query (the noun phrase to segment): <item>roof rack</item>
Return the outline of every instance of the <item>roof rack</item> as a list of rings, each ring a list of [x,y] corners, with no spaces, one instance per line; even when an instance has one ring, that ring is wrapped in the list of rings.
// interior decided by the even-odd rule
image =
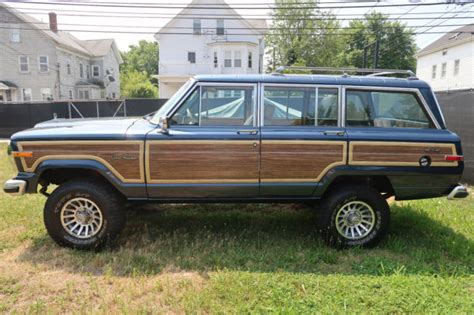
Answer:
[[[274,72],[278,74],[282,74],[286,70],[314,71],[323,72],[339,72],[343,74],[343,76],[349,76],[350,71],[351,72],[368,73],[367,76],[382,76],[396,74],[403,74],[408,75],[410,79],[416,79],[416,76],[414,72],[410,70],[388,69],[372,69],[366,68],[344,67],[340,68],[334,67],[316,67],[294,66],[279,66]]]

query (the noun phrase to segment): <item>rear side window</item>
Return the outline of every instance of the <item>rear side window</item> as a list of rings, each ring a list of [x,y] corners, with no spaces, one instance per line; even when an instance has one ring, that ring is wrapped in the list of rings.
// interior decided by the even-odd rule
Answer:
[[[265,126],[337,126],[338,122],[338,88],[294,87],[285,87],[267,86],[264,91],[264,109],[263,114]]]
[[[435,128],[432,122],[429,118],[416,94],[408,92],[376,91],[364,90],[352,90],[348,89],[346,92],[346,126],[352,127],[409,128]]]

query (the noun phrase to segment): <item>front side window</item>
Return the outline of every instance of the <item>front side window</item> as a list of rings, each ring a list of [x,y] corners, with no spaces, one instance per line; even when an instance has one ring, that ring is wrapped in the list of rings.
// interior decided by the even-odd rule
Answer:
[[[48,56],[40,56],[38,58],[39,70],[42,74],[43,73],[49,72],[49,65]]]
[[[26,56],[23,55],[19,56],[19,69],[21,73],[28,73],[29,71],[29,58]]]
[[[447,63],[443,63],[442,65],[441,72],[441,78],[445,78],[446,77]]]
[[[253,86],[234,87],[220,86],[202,86],[196,88],[187,98],[170,120],[171,125],[220,126],[253,126],[254,122],[255,90]]]
[[[346,127],[368,127],[391,128],[432,128],[434,127],[417,96],[413,93],[407,92],[377,91],[357,90],[346,90]]]
[[[265,87],[264,94],[264,105],[263,114],[265,126],[338,126],[338,88],[319,88],[310,87],[306,88],[292,87]]]

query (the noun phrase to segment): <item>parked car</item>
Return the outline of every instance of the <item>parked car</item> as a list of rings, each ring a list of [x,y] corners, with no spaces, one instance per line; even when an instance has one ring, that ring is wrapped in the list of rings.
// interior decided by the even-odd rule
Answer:
[[[153,115],[133,119],[77,121],[45,124],[14,134],[11,138],[12,155],[19,171],[18,175],[5,183],[4,191],[13,195],[41,192],[48,197],[44,210],[44,220],[48,233],[58,244],[81,249],[99,248],[117,236],[125,224],[124,204],[126,200],[164,203],[231,202],[298,202],[315,204],[319,212],[318,228],[327,243],[336,247],[375,246],[387,233],[390,220],[390,209],[386,200],[390,197],[400,200],[440,197],[461,198],[467,195],[466,188],[458,184],[464,166],[460,138],[446,128],[442,113],[431,88],[424,82],[415,78],[335,75],[274,75],[215,76],[203,75],[192,78]],[[58,185],[50,195],[47,189],[50,184]]]

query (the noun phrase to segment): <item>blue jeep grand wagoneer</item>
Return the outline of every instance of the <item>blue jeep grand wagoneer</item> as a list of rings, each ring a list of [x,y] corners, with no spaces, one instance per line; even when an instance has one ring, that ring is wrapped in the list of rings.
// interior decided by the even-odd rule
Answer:
[[[274,74],[235,76],[198,76],[190,80],[154,114],[134,119],[66,121],[54,120],[15,134],[11,139],[12,155],[19,171],[17,176],[5,183],[4,190],[12,194],[35,193],[38,189],[48,197],[44,211],[44,220],[48,232],[58,244],[84,249],[97,248],[118,235],[125,223],[124,200],[182,203],[209,202],[294,202],[314,203],[320,213],[318,222],[319,230],[328,244],[335,246],[373,246],[387,233],[391,213],[386,199],[393,196],[398,200],[439,197],[458,198],[467,196],[467,190],[458,184],[464,166],[460,138],[446,128],[442,113],[431,88],[424,82],[415,78],[392,78],[375,76],[299,75]],[[45,189],[51,184],[58,185],[50,195]]]

